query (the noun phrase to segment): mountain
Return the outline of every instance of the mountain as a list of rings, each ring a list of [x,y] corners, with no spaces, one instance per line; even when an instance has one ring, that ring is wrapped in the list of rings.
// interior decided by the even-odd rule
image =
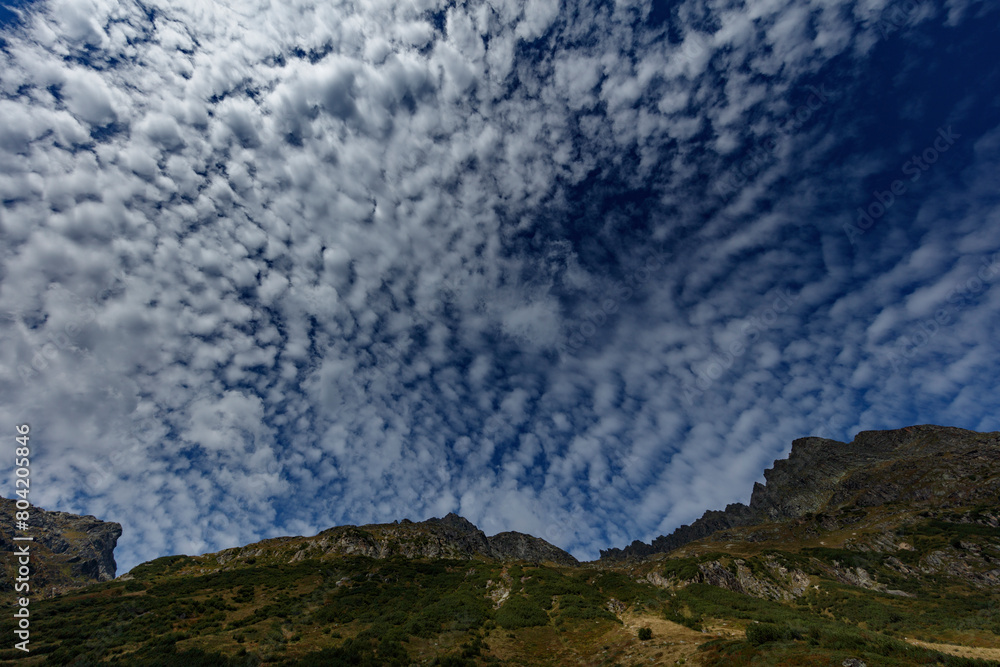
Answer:
[[[692,542],[731,528],[759,525],[801,518],[811,513],[833,511],[848,506],[867,507],[904,503],[910,508],[927,507],[943,508],[981,502],[996,502],[1000,496],[1000,478],[995,476],[997,462],[1000,458],[1000,438],[995,434],[983,434],[952,427],[921,425],[896,430],[860,432],[850,444],[812,436],[794,440],[788,458],[775,461],[773,467],[764,472],[766,484],[755,483],[749,505],[739,503],[728,505],[724,511],[708,511],[699,519],[647,544],[637,541],[622,549],[601,550],[601,560],[649,557],[653,554],[670,552]],[[974,484],[961,484],[962,480],[979,481]]]
[[[516,532],[507,532],[488,537],[472,523],[454,512],[443,518],[433,518],[420,522],[404,521],[388,524],[350,525],[331,528],[311,537],[287,537],[275,538],[205,556],[225,565],[231,563],[288,562],[342,555],[358,555],[380,559],[398,556],[409,558],[485,559],[548,562],[558,565],[576,566],[579,562],[568,553],[539,538]]]
[[[116,573],[114,550],[122,531],[121,524],[102,521],[92,516],[83,516],[31,507],[29,511],[29,529],[15,534],[34,538],[31,542],[14,542],[14,530],[17,509],[15,500],[0,497],[0,549],[5,553],[14,553],[18,546],[30,544],[31,564],[30,586],[35,593],[50,596],[94,583],[113,580]],[[13,597],[17,565],[12,558],[5,558],[3,565],[6,575],[0,585],[0,599]]]
[[[32,603],[32,653],[0,647],[2,664],[270,665],[378,666],[665,665],[938,665],[972,667],[1000,664],[1000,608],[995,593],[1000,587],[1000,435],[931,425],[861,433],[850,444],[812,437],[794,441],[789,458],[776,461],[746,505],[730,505],[653,542],[604,552],[600,560],[585,564],[541,539],[511,531],[490,537],[462,516],[331,528],[311,537],[282,537],[199,556],[166,556],[137,566],[123,576]],[[43,529],[48,544],[81,544],[80,532],[91,535],[91,559],[78,558],[80,572],[108,578],[95,559],[103,530],[117,538],[116,525],[51,511]]]

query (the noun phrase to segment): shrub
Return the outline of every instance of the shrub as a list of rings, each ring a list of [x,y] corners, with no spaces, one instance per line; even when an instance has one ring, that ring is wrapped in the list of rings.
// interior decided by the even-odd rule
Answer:
[[[755,646],[774,641],[780,641],[794,639],[794,634],[790,628],[784,627],[769,623],[751,623],[746,629],[746,638],[749,643]]]
[[[561,618],[568,618],[588,620],[603,620],[616,621],[617,617],[607,611],[600,599],[589,599],[579,595],[562,595],[559,600],[559,613]]]
[[[297,664],[303,667],[346,667],[351,666],[376,667],[406,667],[411,661],[405,650],[397,641],[389,640],[383,640],[379,642],[349,639],[338,647],[327,648],[305,655]]]
[[[651,629],[647,627],[643,627],[638,630],[638,638],[643,641],[650,640],[652,637],[652,633]]]
[[[614,597],[627,605],[631,603],[637,603],[643,601],[655,602],[666,597],[666,592],[649,584],[641,583],[626,574],[618,572],[602,572],[593,579],[593,583],[605,597]]]
[[[663,616],[669,621],[683,625],[697,631],[702,630],[702,626],[700,621],[700,617],[691,616],[687,616],[671,608],[665,608]]]
[[[686,558],[672,559],[664,563],[662,574],[668,578],[674,577],[680,580],[688,580],[695,579],[700,573],[698,566],[698,559]]]
[[[255,591],[253,586],[244,584],[238,590],[233,600],[238,603],[244,603],[253,602],[255,595]]]
[[[549,620],[548,615],[541,609],[533,604],[526,598],[516,595],[509,599],[496,613],[496,623],[501,627],[508,630],[512,629],[546,625]]]

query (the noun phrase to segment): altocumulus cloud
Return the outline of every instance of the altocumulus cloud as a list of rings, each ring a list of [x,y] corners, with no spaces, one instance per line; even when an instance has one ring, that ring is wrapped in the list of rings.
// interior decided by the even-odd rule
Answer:
[[[308,534],[332,525],[462,513],[490,533],[510,529],[534,533],[589,559],[602,547],[654,536],[747,494],[762,470],[803,434],[850,438],[856,430],[930,421],[995,430],[1000,239],[997,9],[986,2],[679,2],[663,7],[639,2],[348,3],[38,0],[3,27],[0,69],[0,422],[33,424],[33,502],[122,522],[121,568],[167,553],[199,553],[280,534]],[[844,231],[941,132],[957,137],[859,236]]]

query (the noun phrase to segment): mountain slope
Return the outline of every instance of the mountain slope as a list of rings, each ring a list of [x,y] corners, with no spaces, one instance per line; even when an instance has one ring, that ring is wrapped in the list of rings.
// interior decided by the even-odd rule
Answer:
[[[29,529],[17,534],[30,537],[31,569],[30,584],[34,595],[51,595],[94,583],[113,579],[117,571],[113,551],[122,532],[121,524],[102,521],[92,516],[83,516],[31,507],[29,511]],[[0,498],[0,551],[6,554],[14,553],[17,545],[24,545],[13,540],[16,511],[16,500]],[[16,566],[13,558],[5,558],[3,564],[5,575],[0,583],[0,601],[14,598],[14,581]]]
[[[334,527],[311,537],[282,537],[202,556],[168,556],[145,563],[119,578],[32,604],[32,653],[0,649],[3,664],[240,665],[486,666],[687,664],[723,667],[730,665],[940,665],[970,667],[999,664],[1000,654],[1000,518],[998,436],[933,426],[860,434],[849,444],[809,437],[794,442],[789,459],[776,461],[749,503],[714,512],[657,543],[677,542],[671,552],[618,553],[584,564],[544,540],[515,532],[488,536],[458,514],[416,522]]]
[[[773,467],[764,472],[766,484],[755,484],[749,505],[731,504],[723,511],[709,511],[691,525],[681,526],[669,535],[655,538],[650,545],[637,541],[622,549],[601,550],[601,560],[646,557],[656,553],[665,553],[726,529],[800,518],[810,513],[830,511],[850,505],[861,507],[905,503],[912,507],[950,507],[981,502],[996,502],[1000,495],[1000,478],[997,474],[997,463],[1000,459],[1000,435],[993,433],[984,434],[951,427],[923,425],[894,430],[861,432],[849,443],[813,437],[795,439],[788,458],[775,461]],[[961,484],[962,479],[976,482]]]
[[[229,567],[236,564],[295,562],[305,559],[323,558],[341,555],[358,555],[381,559],[397,556],[409,558],[425,558],[519,560],[553,563],[559,565],[577,565],[578,561],[571,555],[539,538],[516,532],[506,532],[490,537],[463,517],[451,513],[443,518],[431,518],[419,523],[406,520],[389,524],[372,524],[360,526],[340,526],[328,529],[312,537],[286,537],[276,538],[199,557]]]

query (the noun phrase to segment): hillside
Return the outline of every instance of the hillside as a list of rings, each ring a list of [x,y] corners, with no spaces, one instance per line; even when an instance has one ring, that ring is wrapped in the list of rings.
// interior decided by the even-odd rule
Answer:
[[[313,537],[281,537],[211,555],[218,564],[269,562],[295,562],[305,559],[342,555],[361,555],[378,559],[394,557],[417,558],[481,559],[543,561],[561,565],[577,565],[578,561],[568,553],[539,538],[512,531],[489,537],[466,519],[452,513],[443,518],[434,518],[417,523],[405,519],[391,524],[373,524],[361,526],[341,526],[328,529]]]
[[[766,484],[755,484],[749,505],[731,504],[723,511],[707,511],[700,519],[648,544],[636,541],[623,549],[609,549],[601,552],[602,559],[641,558],[652,554],[669,552],[691,542],[730,528],[764,525],[848,507],[898,506],[910,510],[921,508],[943,508],[981,503],[996,504],[1000,498],[1000,477],[996,476],[996,463],[1000,454],[1000,440],[996,433],[982,434],[956,428],[922,425],[895,430],[860,432],[851,443],[813,437],[795,440],[788,458],[775,461],[774,466],[764,472]],[[745,539],[765,538],[758,532],[741,533]]]
[[[592,563],[581,563],[544,540],[513,532],[489,537],[462,517],[332,528],[311,537],[285,537],[202,556],[168,556],[140,565],[124,576],[36,603],[30,655],[8,649],[0,657],[12,664],[243,665],[623,665],[975,665],[1000,664],[1000,520],[998,435],[923,425],[895,431],[861,433],[851,444],[811,438],[796,441],[787,460],[776,461],[746,507],[714,513],[686,530],[670,552],[613,552]]]
[[[33,536],[31,546],[33,569],[30,582],[35,595],[51,596],[94,583],[114,579],[117,567],[114,558],[114,549],[123,530],[118,523],[101,521],[92,516],[82,516],[32,507],[30,511],[30,529],[22,534]],[[16,500],[0,498],[0,549],[6,554],[14,553],[16,544],[14,538]],[[15,597],[14,584],[16,564],[9,556],[3,563],[4,578],[0,582],[0,601],[9,602]]]

